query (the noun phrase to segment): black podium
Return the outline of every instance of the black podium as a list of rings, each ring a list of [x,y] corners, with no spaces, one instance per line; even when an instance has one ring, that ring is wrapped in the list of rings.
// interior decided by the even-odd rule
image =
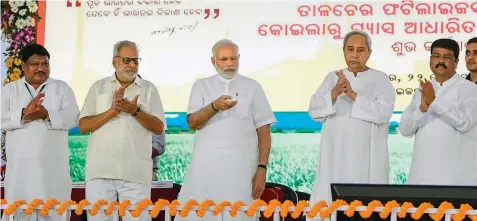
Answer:
[[[349,203],[349,204],[355,200],[359,200],[365,205],[374,200],[380,200],[385,206],[386,202],[394,200],[401,204],[405,202],[411,202],[414,206],[418,207],[421,203],[426,202],[430,203],[437,208],[442,202],[446,201],[453,204],[454,208],[458,209],[460,205],[466,203],[470,205],[474,208],[477,208],[477,186],[444,186],[422,185],[387,185],[365,184],[341,184],[335,183],[331,185],[331,192],[333,201],[339,199],[344,200]],[[363,221],[373,221],[384,220],[379,217],[378,213],[374,213],[370,218],[364,219],[356,212],[353,217],[347,217],[342,210],[337,213],[337,221],[344,221],[356,220]],[[431,221],[432,219],[426,213],[420,220]],[[410,213],[403,219],[397,219],[400,220],[413,220]],[[390,216],[386,219],[390,221]],[[471,220],[467,218],[463,220]]]

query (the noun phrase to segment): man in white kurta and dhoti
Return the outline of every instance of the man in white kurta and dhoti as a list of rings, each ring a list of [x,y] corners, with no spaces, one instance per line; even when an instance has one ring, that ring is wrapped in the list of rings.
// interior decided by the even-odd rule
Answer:
[[[130,41],[120,41],[114,45],[112,62],[115,69],[115,73],[94,83],[91,87],[87,95],[80,115],[79,128],[82,133],[90,133],[87,150],[85,171],[86,187],[86,199],[93,203],[101,199],[108,201],[122,201],[129,200],[132,206],[137,206],[139,202],[145,199],[150,199],[152,176],[151,170],[152,166],[152,134],[160,135],[166,128],[164,111],[157,88],[150,82],[137,76],[140,60],[137,45]],[[138,217],[134,219],[129,212],[121,219],[125,221],[139,220],[143,221],[152,219],[150,215],[145,211]],[[112,220],[113,216],[107,216],[102,211],[94,216],[88,214],[88,221],[99,221]]]
[[[393,112],[395,101],[395,91],[386,74],[380,71],[367,67],[366,63],[371,53],[371,39],[367,33],[359,31],[352,31],[344,37],[343,51],[348,68],[331,72],[326,76],[323,82],[311,99],[309,109],[309,114],[313,120],[323,123],[321,138],[321,143],[318,166],[310,200],[311,205],[325,199],[328,203],[331,203],[330,183],[375,183],[388,184],[389,180],[388,166],[388,124]]]
[[[459,76],[456,72],[460,49],[458,43],[451,39],[438,39],[431,44],[430,68],[436,77],[430,81],[421,81],[420,86],[416,91],[410,104],[405,110],[402,115],[399,128],[400,133],[407,137],[414,137],[413,157],[407,184],[446,185],[476,185],[475,160],[477,130],[476,126],[477,120],[477,88],[474,83]]]
[[[259,199],[265,188],[267,166],[271,145],[270,125],[276,121],[263,89],[259,83],[254,80],[238,74],[239,60],[238,46],[230,40],[222,40],[213,45],[213,53],[212,62],[219,74],[206,78],[200,79],[193,85],[190,97],[187,120],[190,128],[196,130],[191,163],[186,172],[183,185],[178,197],[181,204],[185,204],[190,198],[201,202],[205,200],[212,200],[217,204],[225,200],[233,203],[241,200],[250,206],[254,199]],[[192,211],[187,217],[176,216],[175,220],[222,220],[222,215],[215,217],[210,213],[201,219]],[[233,220],[250,220],[256,218],[247,216],[242,211]],[[225,220],[230,219],[230,214],[226,212],[222,213]]]
[[[7,162],[5,184],[5,198],[11,204],[18,200],[25,200],[29,203],[34,199],[40,199],[46,202],[49,198],[54,198],[61,202],[70,199],[72,184],[70,175],[68,139],[68,131],[75,126],[79,115],[79,111],[73,90],[63,81],[50,78],[49,53],[42,45],[34,44],[24,48],[22,56],[22,68],[24,77],[16,81],[9,83],[2,88],[1,125],[2,130],[6,130]],[[31,216],[24,214],[23,210],[18,210],[14,215],[16,221],[31,221],[42,220],[57,221],[61,220],[61,216],[52,211],[46,217],[39,215],[36,210]]]

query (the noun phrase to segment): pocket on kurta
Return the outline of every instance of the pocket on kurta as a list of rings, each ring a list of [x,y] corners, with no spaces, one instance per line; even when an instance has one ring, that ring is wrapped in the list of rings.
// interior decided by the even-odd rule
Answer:
[[[234,111],[239,117],[248,118],[251,116],[250,106],[250,99],[247,97],[238,97],[236,107],[235,105]]]
[[[112,103],[113,99],[113,95],[111,94],[100,94],[102,95],[98,95],[95,100],[95,110],[96,114],[100,114],[106,111],[111,108]]]

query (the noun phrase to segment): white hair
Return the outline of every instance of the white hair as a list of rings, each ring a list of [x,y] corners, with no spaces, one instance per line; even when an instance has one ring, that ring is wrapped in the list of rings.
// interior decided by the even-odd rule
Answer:
[[[217,50],[217,49],[224,45],[230,45],[234,46],[237,50],[238,52],[239,48],[238,45],[233,42],[233,41],[227,39],[223,39],[218,41],[213,45],[212,49],[212,53],[215,58]]]
[[[372,42],[371,38],[369,34],[363,31],[359,30],[353,30],[345,35],[343,41],[343,48],[344,48],[347,42],[347,41],[351,36],[356,35],[360,35],[365,37],[367,42],[368,48],[371,49],[372,43]]]
[[[117,42],[114,46],[113,52],[113,56],[119,56],[119,52],[121,48],[129,46],[133,47],[137,50],[139,51],[137,44],[134,42],[126,40],[121,41]]]

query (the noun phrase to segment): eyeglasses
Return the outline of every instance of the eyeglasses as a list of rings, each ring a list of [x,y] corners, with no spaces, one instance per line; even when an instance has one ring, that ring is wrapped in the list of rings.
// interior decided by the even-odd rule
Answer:
[[[132,60],[134,63],[134,64],[138,65],[140,63],[141,59],[142,58],[133,58],[125,57],[115,56],[121,59],[124,64],[129,64]]]

